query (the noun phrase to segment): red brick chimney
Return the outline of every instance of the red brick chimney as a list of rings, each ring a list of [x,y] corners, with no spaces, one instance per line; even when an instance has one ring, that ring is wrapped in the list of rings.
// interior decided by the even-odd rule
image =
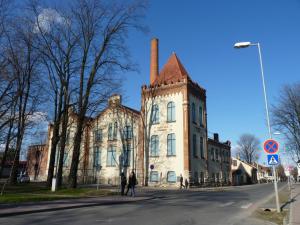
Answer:
[[[153,85],[158,75],[159,70],[158,61],[158,40],[157,38],[153,38],[151,41],[151,53],[150,70],[150,84]]]

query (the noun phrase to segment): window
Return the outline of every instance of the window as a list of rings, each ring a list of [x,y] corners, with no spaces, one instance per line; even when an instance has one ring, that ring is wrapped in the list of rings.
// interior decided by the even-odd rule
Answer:
[[[113,137],[113,139],[116,140],[117,138],[118,125],[116,121],[114,124]]]
[[[201,105],[199,108],[199,121],[200,125],[203,125],[203,109]]]
[[[167,122],[174,122],[176,120],[175,117],[175,103],[173,102],[169,102],[167,105]]]
[[[124,162],[124,166],[130,166],[131,154],[131,145],[128,143],[128,144],[124,146],[126,146],[124,150],[124,159],[123,157]]]
[[[216,182],[219,182],[219,177],[220,179],[219,173],[216,173]]]
[[[204,148],[203,137],[200,137],[200,154],[201,158],[204,158]]]
[[[151,136],[150,151],[151,149],[150,155],[153,156],[158,156],[159,154],[159,140],[158,135],[155,135]]]
[[[196,118],[195,105],[196,104],[192,103],[192,122],[196,123],[194,122],[196,122]]]
[[[107,166],[115,166],[116,164],[116,150],[114,146],[109,146],[107,153]]]
[[[197,152],[196,139],[196,134],[193,134],[193,153],[194,157],[197,157]]]
[[[168,133],[167,140],[167,155],[170,156],[175,156],[176,154],[176,146],[175,142],[176,144],[175,134],[173,133],[169,134]]]
[[[237,166],[237,160],[233,160],[233,162],[232,160],[233,166]]]
[[[196,170],[194,173],[194,181],[197,185],[199,182],[198,173]]]
[[[102,140],[102,136],[103,132],[102,129],[98,129],[94,131],[94,142],[101,142]]]
[[[132,127],[130,126],[125,126],[124,131],[124,138],[128,140],[128,139],[132,139],[133,134],[132,129]]]
[[[113,140],[113,130],[112,125],[110,122],[108,129],[108,140]]]
[[[66,145],[69,145],[70,143],[70,138],[71,140],[70,136],[70,132],[68,130],[66,138]]]
[[[200,181],[203,185],[204,181],[204,173],[202,172],[200,172]]]
[[[176,183],[176,173],[173,171],[168,171],[167,176],[167,182],[172,183]]]
[[[152,106],[152,116],[151,121],[154,125],[155,124],[159,123],[159,109],[158,104],[157,106],[156,104]]]
[[[65,167],[69,166],[68,165],[68,153],[65,152],[64,154],[63,165]]]
[[[214,182],[215,182],[215,175],[216,174],[212,173],[211,181]]]
[[[211,148],[211,160],[214,161],[214,150],[215,149]]]
[[[150,174],[150,182],[158,182],[159,180],[159,176],[157,171],[151,171]]]
[[[219,159],[219,151],[220,150],[216,149],[215,150],[216,161],[220,160]]]
[[[99,147],[94,147],[94,168],[96,168],[100,166],[101,164],[101,153],[99,149]]]

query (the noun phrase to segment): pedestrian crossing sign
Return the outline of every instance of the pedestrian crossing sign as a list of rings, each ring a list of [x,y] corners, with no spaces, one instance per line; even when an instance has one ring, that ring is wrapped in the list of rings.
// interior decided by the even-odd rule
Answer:
[[[279,162],[279,158],[278,154],[274,154],[270,155],[267,155],[268,163],[270,165],[277,165]]]

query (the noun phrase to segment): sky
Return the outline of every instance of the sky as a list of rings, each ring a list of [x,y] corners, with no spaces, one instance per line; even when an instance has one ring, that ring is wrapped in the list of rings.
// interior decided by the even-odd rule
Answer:
[[[126,79],[124,86],[125,104],[136,109],[140,108],[141,96],[140,87],[144,84],[149,84],[150,44],[150,39],[156,36],[159,40],[159,65],[161,69],[172,52],[176,52],[192,79],[205,89],[207,94],[208,135],[212,137],[212,133],[219,133],[220,139],[224,141],[229,140],[235,145],[240,135],[244,133],[250,133],[255,135],[263,142],[268,136],[263,92],[259,60],[258,49],[254,46],[242,49],[233,49],[234,43],[241,41],[259,42],[261,46],[268,100],[270,107],[275,104],[283,85],[295,83],[300,81],[300,0],[253,0],[249,1],[241,0],[197,0],[184,1],[174,0],[151,0],[145,21],[150,30],[148,34],[135,34],[130,36],[129,45],[133,60],[139,65],[139,73],[128,73],[123,75]],[[276,137],[282,142],[284,137]]]

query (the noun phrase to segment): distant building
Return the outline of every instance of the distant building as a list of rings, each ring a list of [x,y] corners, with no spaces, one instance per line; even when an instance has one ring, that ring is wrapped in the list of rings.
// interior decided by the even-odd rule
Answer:
[[[257,183],[257,169],[255,166],[241,160],[237,158],[233,157],[232,156],[231,163],[232,161],[231,166],[232,181],[232,185],[240,185]]]
[[[49,147],[45,144],[40,144],[42,145],[33,145],[29,146],[27,153],[27,172],[29,176],[31,181],[43,181],[47,179],[47,171],[48,151]]]
[[[224,142],[220,142],[219,140],[219,136],[216,132],[213,139],[209,138],[208,139],[208,165],[209,177],[209,181],[213,183],[224,184],[228,184],[232,181],[230,181],[231,173],[230,175],[231,169],[231,143],[228,141]]]

